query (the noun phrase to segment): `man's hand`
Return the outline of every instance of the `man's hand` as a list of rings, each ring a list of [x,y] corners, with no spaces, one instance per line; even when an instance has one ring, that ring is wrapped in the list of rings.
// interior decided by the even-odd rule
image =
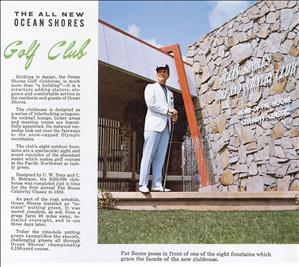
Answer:
[[[175,123],[178,119],[178,114],[177,110],[176,110],[173,108],[172,108],[168,110],[168,113],[171,117],[173,123]]]
[[[177,110],[176,110],[173,108],[169,109],[168,110],[168,114],[172,116],[177,115],[178,114]]]
[[[174,115],[173,114],[171,118],[173,123],[176,123],[178,119],[178,114]]]

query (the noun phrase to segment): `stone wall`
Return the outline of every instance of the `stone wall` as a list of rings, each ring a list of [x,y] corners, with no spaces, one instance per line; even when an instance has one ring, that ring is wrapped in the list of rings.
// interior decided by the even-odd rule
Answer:
[[[204,134],[204,142],[210,167],[209,171],[214,181],[213,190],[222,191],[278,191],[299,190],[299,70],[298,63],[299,47],[299,2],[293,1],[260,1],[217,29],[211,32],[189,47],[187,56],[187,60],[192,64],[196,75],[198,96],[195,107],[201,129]]]

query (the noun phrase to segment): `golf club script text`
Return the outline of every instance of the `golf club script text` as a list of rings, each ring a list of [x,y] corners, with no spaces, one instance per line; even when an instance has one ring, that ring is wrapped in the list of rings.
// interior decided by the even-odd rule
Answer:
[[[50,47],[47,54],[49,60],[54,60],[57,58],[61,57],[64,59],[77,59],[79,60],[87,54],[86,48],[90,44],[91,40],[89,37],[83,44],[78,44],[76,40],[69,42],[64,40],[57,42]],[[29,68],[41,44],[36,40],[33,41],[29,47],[24,47],[24,43],[20,40],[16,40],[7,46],[4,51],[4,57],[7,59],[13,58],[15,57],[26,60],[25,67],[25,71]]]

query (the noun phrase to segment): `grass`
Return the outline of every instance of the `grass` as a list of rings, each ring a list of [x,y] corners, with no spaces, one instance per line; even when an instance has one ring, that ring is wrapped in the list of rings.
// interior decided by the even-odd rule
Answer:
[[[299,244],[299,211],[253,211],[247,212],[243,211],[239,212],[197,211],[136,211],[114,210],[106,210],[100,209],[98,215],[98,243],[107,244],[203,244]]]

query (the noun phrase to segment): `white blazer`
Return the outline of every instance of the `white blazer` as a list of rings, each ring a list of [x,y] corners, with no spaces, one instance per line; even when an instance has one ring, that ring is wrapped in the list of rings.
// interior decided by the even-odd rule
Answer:
[[[167,112],[169,108],[174,108],[174,101],[173,94],[166,86],[167,92],[167,101],[163,90],[157,81],[156,83],[147,85],[144,92],[144,96],[147,107],[147,113],[146,113],[144,129],[145,131],[149,130],[153,131],[162,132],[164,129],[168,119],[169,131],[171,128],[171,119]]]

